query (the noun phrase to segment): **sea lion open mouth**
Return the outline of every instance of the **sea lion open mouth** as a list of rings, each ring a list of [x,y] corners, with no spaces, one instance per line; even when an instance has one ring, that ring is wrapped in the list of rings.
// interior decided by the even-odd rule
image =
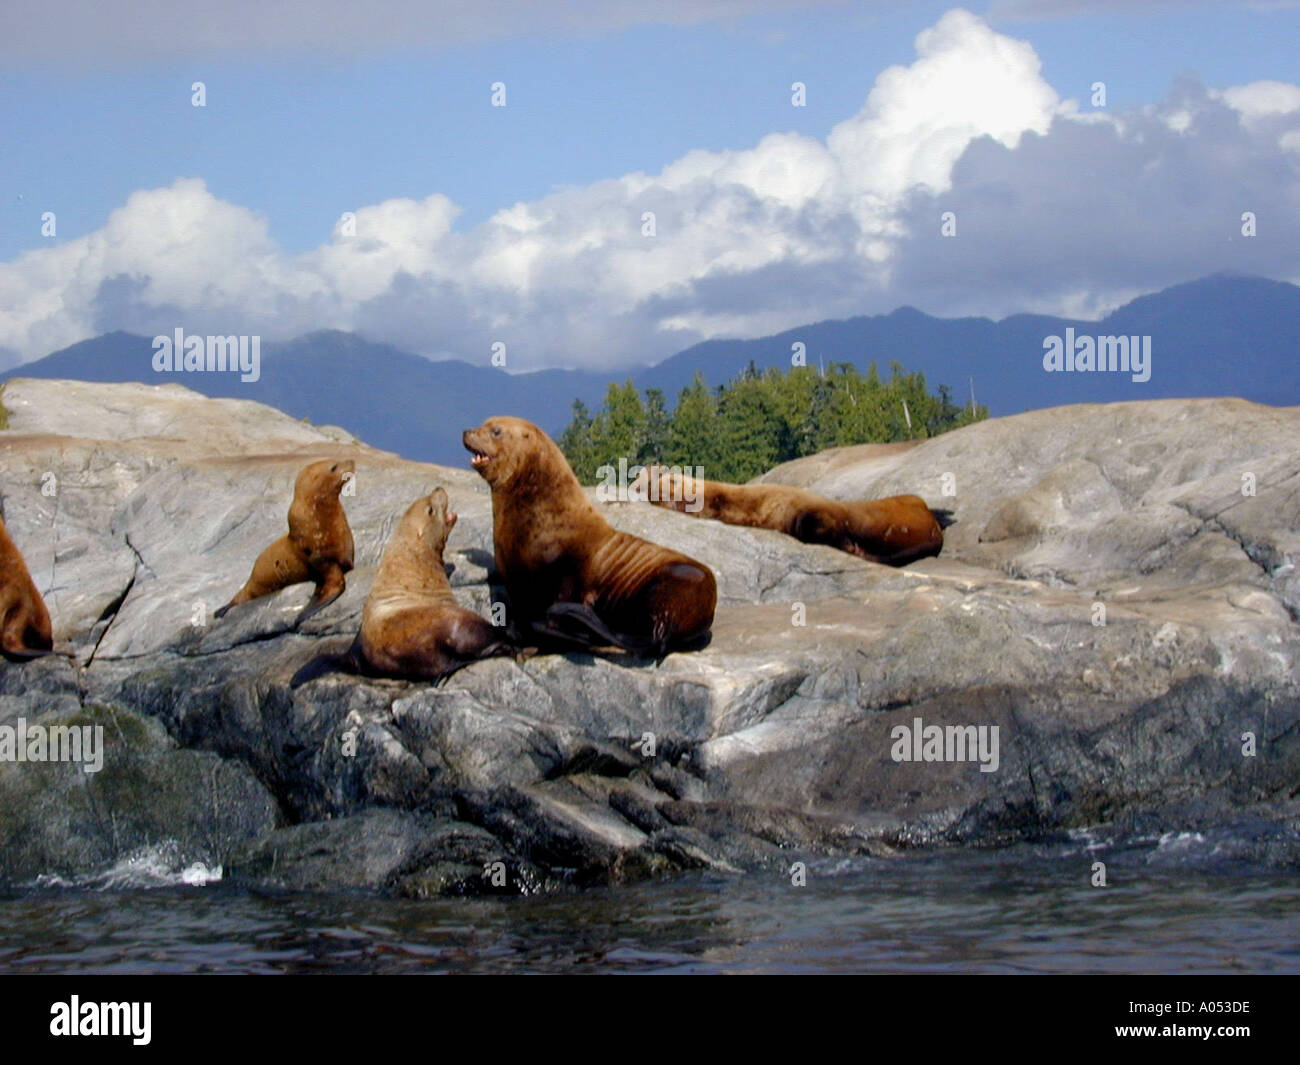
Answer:
[[[483,438],[485,426],[477,429],[466,429],[462,436],[462,444],[471,454],[471,465],[476,471],[483,473],[491,460],[491,456],[476,445]]]

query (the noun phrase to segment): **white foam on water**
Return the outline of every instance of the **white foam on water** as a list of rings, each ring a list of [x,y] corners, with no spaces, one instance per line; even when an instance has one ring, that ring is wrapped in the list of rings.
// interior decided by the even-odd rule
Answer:
[[[177,842],[170,840],[137,849],[98,871],[66,879],[56,874],[41,874],[34,879],[33,886],[40,888],[87,888],[93,890],[145,889],[178,886],[202,886],[222,880],[223,870],[220,865],[211,866],[201,861],[190,861]]]
[[[1189,831],[1172,831],[1160,835],[1156,848],[1146,856],[1148,861],[1168,859],[1181,860],[1199,860],[1205,858],[1210,849],[1205,836],[1199,832]]]

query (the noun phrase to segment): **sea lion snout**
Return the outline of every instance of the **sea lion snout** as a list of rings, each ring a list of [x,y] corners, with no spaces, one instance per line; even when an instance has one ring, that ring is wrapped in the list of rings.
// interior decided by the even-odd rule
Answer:
[[[471,453],[471,465],[486,480],[494,486],[510,481],[518,469],[520,452],[531,453],[539,447],[552,449],[559,455],[558,449],[535,425],[522,419],[509,416],[495,416],[488,419],[479,427],[463,431],[463,444]]]
[[[465,430],[463,434],[463,444],[466,449],[471,452],[471,466],[481,474],[486,476],[486,469],[491,457],[488,452],[490,445],[488,441],[489,433],[488,422],[477,428]]]
[[[439,486],[434,488],[427,498],[428,505],[427,509],[430,516],[435,516],[439,519],[444,531],[448,533],[458,520],[458,514],[450,510],[449,499],[444,488]]]
[[[295,490],[307,493],[314,491],[317,486],[326,486],[337,494],[344,486],[348,477],[355,474],[355,461],[351,459],[339,460],[324,459],[310,464],[301,471],[295,482]]]

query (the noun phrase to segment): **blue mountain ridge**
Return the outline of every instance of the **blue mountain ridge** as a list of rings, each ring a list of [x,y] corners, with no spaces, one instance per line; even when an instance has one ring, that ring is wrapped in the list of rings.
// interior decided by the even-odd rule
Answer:
[[[703,341],[651,367],[636,367],[613,373],[552,369],[518,374],[458,360],[435,361],[346,332],[324,331],[262,346],[261,380],[244,384],[235,373],[154,373],[152,338],[117,332],[92,338],[0,374],[0,381],[13,377],[63,378],[107,382],[179,383],[208,396],[255,399],[313,423],[341,425],[367,443],[417,460],[463,465],[462,430],[498,412],[522,415],[556,435],[568,422],[575,397],[597,408],[609,382],[632,378],[640,388],[662,388],[670,404],[698,370],[712,386],[729,381],[748,366],[789,368],[793,343],[804,343],[809,366],[849,360],[862,369],[873,360],[887,378],[891,360],[924,374],[931,389],[946,383],[959,403],[969,400],[970,390],[995,416],[1063,404],[1177,397],[1231,395],[1275,405],[1300,405],[1300,286],[1256,277],[1215,275],[1136,298],[1097,322],[1020,313],[996,322],[986,318],[939,319],[907,306],[886,314],[812,323],[765,338]],[[1109,372],[1047,373],[1043,368],[1044,337],[1064,335],[1069,327],[1079,336],[1151,336],[1151,380],[1138,383],[1128,374]]]

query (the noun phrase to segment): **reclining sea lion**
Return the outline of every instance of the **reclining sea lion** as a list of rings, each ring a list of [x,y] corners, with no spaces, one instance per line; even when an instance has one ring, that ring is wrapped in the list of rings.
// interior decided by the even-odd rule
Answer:
[[[792,486],[773,484],[738,485],[695,478],[676,469],[644,468],[632,484],[642,498],[664,507],[730,524],[769,529],[784,533],[806,543],[825,544],[871,561],[898,566],[941,553],[944,526],[951,523],[949,510],[932,510],[919,496],[905,495],[855,502],[830,500]]]

